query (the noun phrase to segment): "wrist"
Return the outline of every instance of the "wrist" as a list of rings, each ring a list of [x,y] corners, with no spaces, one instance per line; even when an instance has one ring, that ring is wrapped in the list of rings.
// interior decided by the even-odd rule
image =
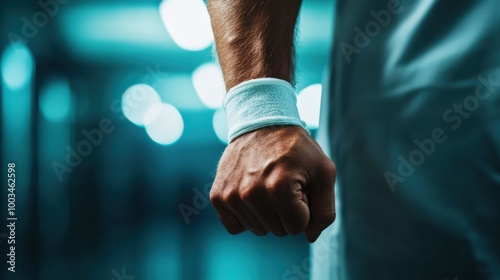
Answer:
[[[245,133],[266,127],[273,126],[293,125],[298,126],[305,127],[305,123],[300,119],[297,107],[297,102],[296,93],[291,84],[283,80],[272,78],[260,78],[241,83],[230,90],[226,95],[224,102],[224,107],[226,111],[228,123],[228,139],[230,143],[235,138]]]

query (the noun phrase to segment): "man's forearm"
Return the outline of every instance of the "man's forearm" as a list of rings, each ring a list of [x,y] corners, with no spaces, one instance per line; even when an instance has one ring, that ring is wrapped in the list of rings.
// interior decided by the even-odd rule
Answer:
[[[295,28],[301,0],[207,0],[219,57],[227,88],[231,93],[225,97],[224,106],[227,115],[229,143],[219,163],[216,177],[210,193],[210,199],[217,211],[219,218],[230,233],[236,234],[249,230],[258,235],[264,235],[269,232],[279,236],[304,232],[309,242],[314,242],[325,228],[331,224],[335,218],[333,185],[335,180],[335,167],[305,129],[297,110],[295,89],[287,82],[293,82],[293,48]],[[279,124],[279,129],[267,130],[261,128]]]
[[[219,60],[221,65],[227,90],[244,81],[257,78],[268,77],[281,79],[292,82],[293,78],[293,58],[295,27],[300,6],[302,0],[208,0],[208,6],[215,38]]]

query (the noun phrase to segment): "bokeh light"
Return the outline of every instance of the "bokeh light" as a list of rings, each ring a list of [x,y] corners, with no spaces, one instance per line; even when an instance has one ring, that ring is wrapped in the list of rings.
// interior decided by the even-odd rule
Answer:
[[[184,129],[184,121],[179,111],[173,106],[164,102],[163,104],[156,104],[150,107],[147,111],[144,118],[144,122],[147,134],[149,135],[151,139],[157,143],[164,145],[169,145],[175,143],[181,136]]]
[[[197,68],[193,73],[192,78],[195,89],[200,99],[208,108],[215,109],[221,108],[223,102],[225,91],[225,87],[221,71],[218,65],[211,63],[206,63]]]
[[[3,53],[2,60],[2,64],[1,71],[3,79],[5,84],[12,89],[17,89],[28,83],[32,76],[33,71],[34,63],[33,57],[30,51],[26,45],[19,43],[15,43],[7,46]]]
[[[122,111],[127,118],[133,123],[140,126],[144,125],[144,118],[147,110],[151,107],[156,104],[161,104],[161,99],[158,93],[150,86],[146,84],[137,84],[128,88],[125,92],[122,97]]]
[[[71,94],[69,85],[67,81],[60,78],[55,78],[57,79],[50,80],[44,84],[41,90],[40,99],[40,110],[43,116],[48,120],[54,122],[58,122],[63,120],[67,118],[69,114],[71,107]]]
[[[321,96],[322,88],[321,84],[313,84],[303,89],[298,95],[297,99],[297,103],[299,114],[302,120],[306,123],[308,128],[315,129],[319,127],[320,112],[321,102]]]
[[[165,27],[176,44],[183,49],[191,51],[197,51],[205,49],[211,45],[214,40],[213,33],[211,28],[209,15],[206,6],[202,0],[164,0],[160,5],[160,13]]]
[[[228,133],[227,120],[225,112],[222,108],[219,110],[215,111],[212,119],[213,127],[215,133],[220,141],[224,143],[228,143]]]

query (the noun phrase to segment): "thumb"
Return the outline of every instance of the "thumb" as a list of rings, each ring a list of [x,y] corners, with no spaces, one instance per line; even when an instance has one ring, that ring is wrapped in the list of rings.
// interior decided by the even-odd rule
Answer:
[[[336,217],[334,193],[335,173],[335,167],[331,161],[327,166],[322,167],[320,172],[316,175],[314,183],[310,187],[308,195],[310,215],[310,220],[305,232],[307,240],[312,243],[315,242],[320,235],[322,231],[332,224]]]

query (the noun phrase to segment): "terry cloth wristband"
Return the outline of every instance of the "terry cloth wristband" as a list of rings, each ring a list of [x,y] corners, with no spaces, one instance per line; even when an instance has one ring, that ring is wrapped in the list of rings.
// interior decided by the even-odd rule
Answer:
[[[297,95],[294,89],[290,83],[286,81],[274,78],[260,78],[244,82],[232,88],[226,95],[224,99],[224,108],[226,112],[228,124],[228,141],[230,142],[235,138],[245,133],[265,127],[276,125],[295,125],[305,127],[305,123],[300,119],[297,107]]]

